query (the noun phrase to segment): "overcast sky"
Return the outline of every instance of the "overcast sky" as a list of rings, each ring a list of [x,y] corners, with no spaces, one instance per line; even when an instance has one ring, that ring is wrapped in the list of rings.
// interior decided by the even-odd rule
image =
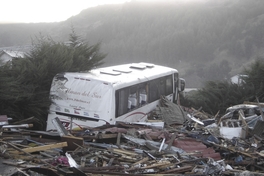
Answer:
[[[129,0],[1,0],[0,17],[0,23],[13,22],[56,22],[63,21],[67,19],[72,16],[79,14],[82,10],[99,5],[104,4],[124,3]]]
[[[83,9],[87,9],[87,8],[105,4],[113,4],[129,2],[132,1],[130,0],[0,0],[1,4],[0,13],[0,23],[17,23],[21,22],[25,23],[36,22],[56,22],[63,21],[67,19],[80,13]],[[157,0],[159,1],[199,1],[201,0]],[[156,0],[132,0],[133,1],[147,1],[149,2],[154,1],[158,1]]]

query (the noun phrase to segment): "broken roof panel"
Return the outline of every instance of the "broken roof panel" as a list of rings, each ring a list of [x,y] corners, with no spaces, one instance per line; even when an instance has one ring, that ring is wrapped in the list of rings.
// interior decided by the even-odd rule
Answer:
[[[205,158],[208,157],[213,158],[215,160],[221,160],[221,157],[219,153],[216,153],[214,149],[206,146],[200,141],[195,140],[197,139],[191,138],[186,137],[184,138],[179,138],[174,140],[173,145],[174,146],[180,148],[189,153],[199,153],[200,151],[201,155],[200,156]]]

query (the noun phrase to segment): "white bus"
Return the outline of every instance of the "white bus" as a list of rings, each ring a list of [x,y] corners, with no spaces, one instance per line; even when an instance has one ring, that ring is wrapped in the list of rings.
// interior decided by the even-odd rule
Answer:
[[[177,70],[172,68],[141,62],[142,63],[136,63],[120,65],[94,69],[88,72],[69,72],[57,74],[53,80],[50,92],[50,97],[52,101],[47,121],[47,131],[56,129],[52,122],[54,118],[58,117],[66,129],[70,130],[101,126],[107,123],[114,124],[118,121],[127,122],[146,122],[149,112],[155,109],[159,102],[160,96],[162,95],[166,96],[168,100],[177,102],[179,92],[184,90],[185,85],[185,81],[179,78]]]

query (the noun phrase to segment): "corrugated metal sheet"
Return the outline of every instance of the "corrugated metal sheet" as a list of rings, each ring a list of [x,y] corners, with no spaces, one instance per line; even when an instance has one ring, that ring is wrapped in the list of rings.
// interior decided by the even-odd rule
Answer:
[[[217,160],[221,160],[221,158],[220,153],[216,153],[214,149],[208,147],[201,142],[196,140],[196,139],[186,137],[184,138],[178,138],[174,140],[173,145],[174,146],[180,148],[189,153],[197,153],[194,155],[198,157],[202,157],[206,158],[208,157],[212,158],[217,161]]]

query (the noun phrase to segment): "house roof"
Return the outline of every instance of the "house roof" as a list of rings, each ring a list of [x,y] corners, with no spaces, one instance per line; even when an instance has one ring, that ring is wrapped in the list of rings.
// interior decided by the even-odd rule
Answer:
[[[24,58],[25,54],[25,52],[21,51],[7,50],[3,50],[0,52],[0,56],[1,55],[5,53],[11,57],[14,58]]]

